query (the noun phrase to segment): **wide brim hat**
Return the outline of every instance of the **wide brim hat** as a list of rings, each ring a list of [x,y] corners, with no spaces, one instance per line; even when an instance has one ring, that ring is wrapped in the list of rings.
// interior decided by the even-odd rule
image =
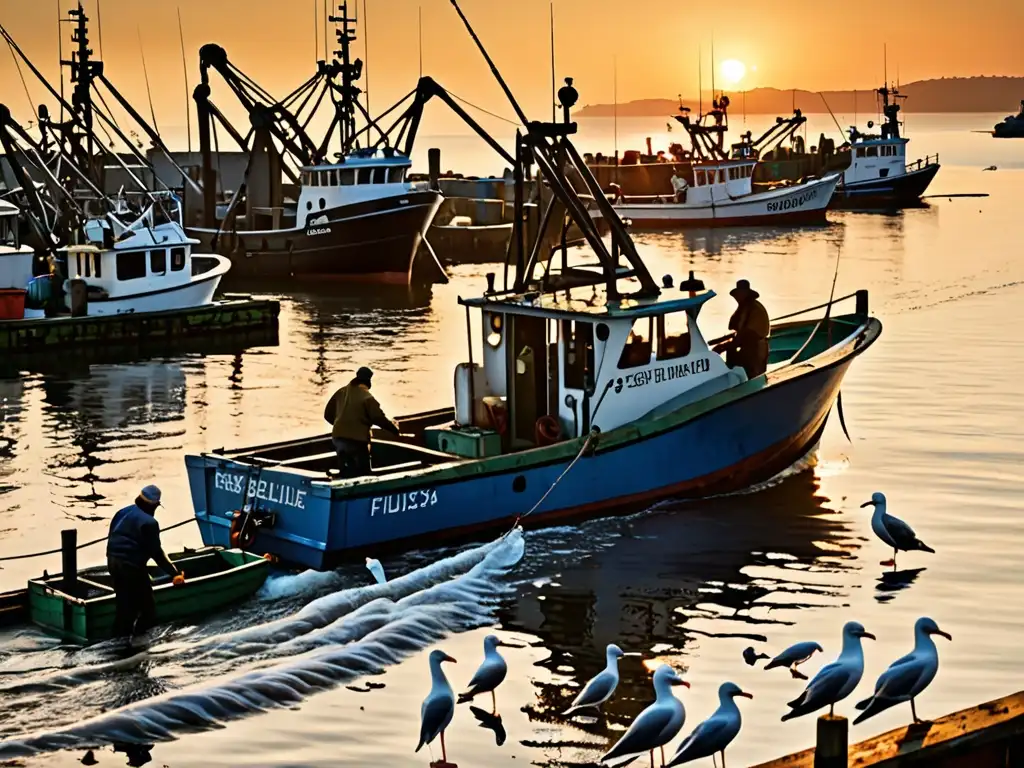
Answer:
[[[730,291],[731,296],[738,299],[742,295],[747,295],[754,299],[759,298],[759,294],[756,290],[752,289],[748,280],[738,280],[735,288]]]

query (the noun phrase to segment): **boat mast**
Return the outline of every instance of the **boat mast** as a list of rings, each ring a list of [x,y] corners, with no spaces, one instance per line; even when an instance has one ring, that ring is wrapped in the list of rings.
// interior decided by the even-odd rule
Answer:
[[[339,48],[335,52],[335,63],[339,68],[342,80],[339,99],[335,104],[338,121],[342,156],[349,154],[357,134],[355,117],[356,105],[360,91],[356,84],[362,72],[363,63],[358,60],[353,64],[351,57],[351,45],[356,39],[354,20],[348,13],[348,5],[347,0],[339,5],[340,16],[331,15],[327,20],[341,27],[335,30]]]

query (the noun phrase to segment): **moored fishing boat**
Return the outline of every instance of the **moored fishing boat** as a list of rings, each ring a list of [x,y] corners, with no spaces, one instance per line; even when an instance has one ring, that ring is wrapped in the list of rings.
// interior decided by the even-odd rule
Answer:
[[[186,456],[186,463],[195,514],[205,543],[238,546],[312,568],[327,568],[354,552],[411,546],[515,524],[539,525],[574,516],[630,512],[664,496],[697,497],[742,489],[771,478],[804,456],[818,442],[849,365],[878,338],[882,325],[869,314],[867,292],[857,292],[853,312],[834,316],[830,300],[821,319],[773,325],[767,372],[749,377],[743,368],[730,368],[715,349],[724,339],[708,339],[698,316],[715,294],[692,276],[675,287],[670,277],[657,284],[641,260],[629,232],[568,137],[577,131],[568,114],[578,95],[569,85],[559,92],[565,123],[529,122],[491,64],[524,126],[515,150],[517,179],[531,166],[538,168],[553,194],[538,223],[524,223],[523,184],[516,185],[511,282],[498,290],[492,274],[482,295],[460,301],[467,313],[469,359],[455,368],[454,408],[399,420],[400,438],[373,443],[373,470],[369,476],[343,480],[335,470],[337,458],[328,436]],[[575,186],[581,183],[610,232],[607,244]],[[575,224],[588,248],[568,248],[565,232]],[[483,359],[474,361],[473,327],[483,336]]]
[[[200,549],[168,554],[169,558],[186,577],[185,583],[177,586],[155,565],[148,568],[154,583],[153,590],[157,623],[162,624],[211,613],[249,597],[261,587],[269,572],[270,562],[265,558],[235,549]],[[116,609],[112,578],[106,566],[81,570],[70,581],[62,573],[30,580],[28,584],[28,608],[31,621],[46,631],[71,641],[89,643],[111,638]]]
[[[1020,106],[1020,110],[1018,114],[1008,116],[1001,122],[995,125],[993,131],[993,136],[1000,138],[1024,138],[1024,100],[1022,100]]]
[[[711,226],[745,226],[820,223],[825,221],[827,208],[841,177],[838,173],[791,183],[755,184],[753,180],[761,152],[769,150],[795,131],[806,120],[798,110],[788,121],[782,119],[755,143],[748,133],[727,151],[724,145],[724,136],[728,129],[728,97],[723,95],[713,101],[713,109],[695,120],[690,119],[689,108],[681,107],[676,118],[691,138],[690,167],[679,176],[673,175],[672,186],[663,196],[615,196],[614,205],[617,215],[640,227]]]

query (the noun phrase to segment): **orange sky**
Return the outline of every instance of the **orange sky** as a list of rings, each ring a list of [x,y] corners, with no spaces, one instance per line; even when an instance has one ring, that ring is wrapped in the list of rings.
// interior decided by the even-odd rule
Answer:
[[[709,87],[710,45],[714,36],[716,59],[736,58],[753,67],[739,87],[771,86],[816,89],[873,88],[881,83],[883,43],[888,43],[890,78],[898,69],[902,82],[934,77],[981,74],[1024,75],[1024,60],[1020,55],[1024,3],[1019,0],[979,0],[967,6],[957,0],[904,0],[887,3],[836,4],[827,14],[825,0],[788,0],[777,4],[744,0],[696,3],[679,0],[555,0],[557,73],[574,75],[583,104],[613,100],[613,57],[617,57],[619,100],[696,93],[698,46],[703,46],[705,87]],[[137,36],[141,30],[159,120],[183,121],[183,80],[175,8],[182,12],[190,77],[195,82],[197,47],[209,41],[223,44],[235,64],[278,96],[308,77],[314,57],[313,9],[323,0],[99,0],[107,74],[140,109],[147,109]],[[510,112],[447,0],[368,0],[369,76],[374,111],[412,89],[418,73],[417,9],[422,7],[424,70],[453,92],[506,115]],[[549,109],[548,0],[463,0],[463,7],[529,113],[541,116]],[[56,72],[56,6],[71,7],[69,0],[0,0],[0,20],[48,75]],[[0,98],[24,121],[28,104],[8,51],[0,50]],[[96,0],[86,0],[86,9],[96,20]],[[225,105],[230,100],[215,88],[214,100]],[[30,83],[36,102],[43,91]],[[99,51],[99,35],[94,27],[94,50]]]

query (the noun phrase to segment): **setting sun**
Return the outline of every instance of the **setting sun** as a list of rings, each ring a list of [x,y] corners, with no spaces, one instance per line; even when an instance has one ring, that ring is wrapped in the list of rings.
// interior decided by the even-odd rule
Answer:
[[[746,65],[741,61],[734,59],[723,60],[720,66],[722,75],[729,84],[734,85],[740,82],[746,74]]]

